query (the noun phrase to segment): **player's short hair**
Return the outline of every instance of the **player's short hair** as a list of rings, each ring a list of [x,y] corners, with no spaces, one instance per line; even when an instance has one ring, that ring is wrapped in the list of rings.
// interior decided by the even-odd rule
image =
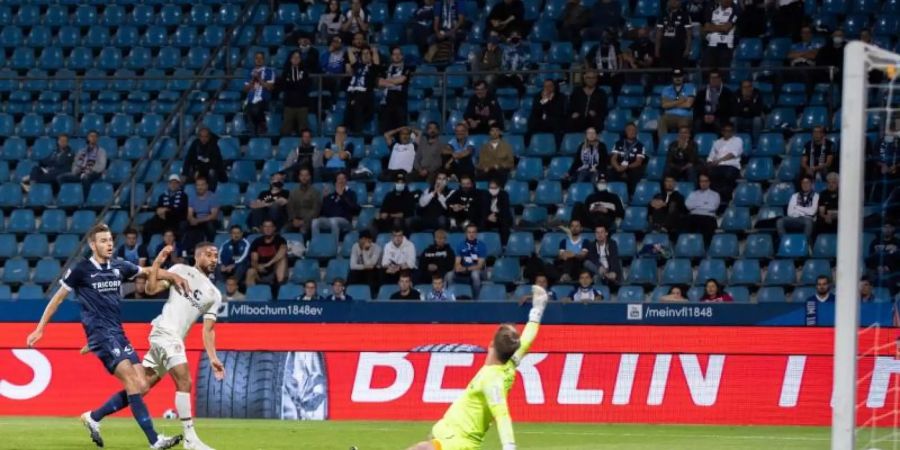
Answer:
[[[95,239],[97,234],[105,232],[111,232],[109,227],[105,224],[102,223],[95,225],[89,230],[88,235],[88,240],[92,243]]]
[[[123,235],[127,236],[128,235],[137,235],[138,233],[138,231],[134,228],[128,227],[130,228],[125,229],[123,233]]]
[[[515,328],[508,324],[502,324],[497,330],[493,339],[493,345],[497,356],[501,363],[505,363],[510,360],[521,345],[520,337]]]
[[[196,243],[195,249],[195,253],[194,251],[195,257],[201,253],[201,252],[207,248],[211,248],[216,249],[216,247],[214,243],[208,241],[204,241],[197,244]]]

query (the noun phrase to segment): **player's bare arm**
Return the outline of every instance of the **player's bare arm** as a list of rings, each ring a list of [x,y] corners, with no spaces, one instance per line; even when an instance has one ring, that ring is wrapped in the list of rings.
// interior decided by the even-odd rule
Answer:
[[[188,284],[183,278],[176,274],[165,270],[160,267],[174,250],[174,247],[169,245],[163,248],[154,260],[152,266],[148,269],[142,267],[142,273],[148,276],[146,291],[151,295],[164,291],[170,285],[180,292],[186,292],[190,291]]]
[[[57,310],[59,306],[64,300],[69,293],[69,290],[64,287],[60,287],[51,299],[46,307],[38,324],[34,331],[28,336],[26,341],[27,347],[32,348],[42,337],[44,328],[51,319]]]
[[[203,322],[203,343],[207,353],[210,365],[217,380],[223,380],[225,375],[225,369],[223,364],[217,356],[215,342],[215,320],[206,318]]]

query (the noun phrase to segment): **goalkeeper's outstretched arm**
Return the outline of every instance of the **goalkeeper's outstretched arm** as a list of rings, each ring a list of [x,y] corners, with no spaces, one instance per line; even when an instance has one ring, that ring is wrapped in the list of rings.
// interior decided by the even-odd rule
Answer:
[[[540,286],[534,285],[532,288],[532,307],[529,313],[529,318],[520,338],[520,346],[514,355],[512,359],[517,366],[520,361],[528,352],[537,335],[542,316],[549,299],[547,292]]]

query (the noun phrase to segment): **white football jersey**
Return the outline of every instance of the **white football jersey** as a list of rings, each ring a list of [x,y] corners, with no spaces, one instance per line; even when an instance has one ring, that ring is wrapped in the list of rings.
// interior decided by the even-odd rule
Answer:
[[[222,297],[220,292],[209,277],[194,267],[182,264],[176,264],[167,270],[177,274],[186,280],[191,292],[181,294],[173,287],[169,287],[169,297],[162,310],[161,314],[152,321],[153,333],[166,334],[184,339],[192,326],[202,314],[205,318],[216,320],[218,310],[222,303]]]

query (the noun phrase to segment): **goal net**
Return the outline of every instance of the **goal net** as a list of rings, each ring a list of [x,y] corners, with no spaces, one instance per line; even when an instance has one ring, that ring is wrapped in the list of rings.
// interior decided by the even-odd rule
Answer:
[[[900,437],[897,432],[900,413],[895,406],[900,398],[900,363],[897,359],[897,325],[883,319],[861,330],[860,325],[873,323],[872,317],[860,322],[859,304],[876,291],[882,298],[895,288],[896,276],[878,245],[880,237],[893,231],[886,225],[897,220],[897,204],[900,200],[897,168],[900,131],[900,89],[897,71],[900,66],[900,55],[860,42],[852,42],[846,46],[843,72],[840,141],[840,174],[836,284],[834,387],[831,449],[836,450],[867,449],[900,450]]]

